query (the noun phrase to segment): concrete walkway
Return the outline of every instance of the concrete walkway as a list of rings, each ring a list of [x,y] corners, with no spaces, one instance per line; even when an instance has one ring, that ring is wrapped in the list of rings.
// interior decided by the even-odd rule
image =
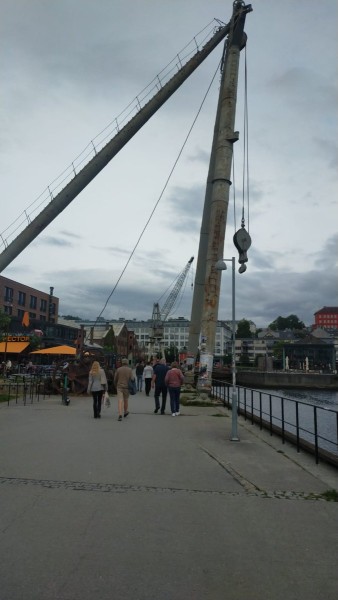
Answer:
[[[72,398],[70,406],[62,406],[60,397],[46,398],[35,404],[0,406],[0,479],[1,525],[0,600],[251,600],[336,600],[338,596],[338,503],[325,501],[320,494],[330,489],[338,489],[338,472],[325,464],[315,465],[314,459],[240,419],[239,428],[240,442],[230,442],[231,414],[224,408],[183,407],[180,416],[154,414],[154,399],[139,393],[130,399],[130,415],[121,423],[117,421],[116,397],[110,409],[103,409],[101,419],[93,419],[90,398]]]

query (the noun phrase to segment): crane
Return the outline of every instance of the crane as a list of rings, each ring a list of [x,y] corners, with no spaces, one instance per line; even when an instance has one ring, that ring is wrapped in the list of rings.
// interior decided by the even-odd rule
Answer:
[[[50,192],[49,202],[33,220],[29,218],[26,226],[9,244],[6,238],[10,227],[0,234],[0,273],[55,219],[104,168],[112,159],[175,92],[229,33],[232,26],[231,22],[225,25],[218,27],[212,37],[185,63],[178,70],[163,86],[160,80],[157,93],[141,107],[138,111],[120,130],[118,126],[116,135],[98,151],[94,148],[94,156],[78,172],[74,172],[71,179],[55,196]],[[16,221],[15,232],[17,228],[22,215]]]
[[[151,323],[150,345],[149,352],[151,354],[157,349],[159,349],[164,336],[164,324],[173,308],[192,264],[194,257],[191,257],[187,264],[178,276],[173,287],[161,309],[158,302],[153,304],[153,309]]]

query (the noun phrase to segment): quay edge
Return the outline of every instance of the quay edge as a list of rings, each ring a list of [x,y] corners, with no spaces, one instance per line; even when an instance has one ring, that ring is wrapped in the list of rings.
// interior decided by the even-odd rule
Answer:
[[[314,373],[301,373],[279,372],[264,372],[238,371],[236,375],[236,380],[238,385],[246,387],[263,388],[300,388],[307,389],[330,390],[338,390],[338,374]]]

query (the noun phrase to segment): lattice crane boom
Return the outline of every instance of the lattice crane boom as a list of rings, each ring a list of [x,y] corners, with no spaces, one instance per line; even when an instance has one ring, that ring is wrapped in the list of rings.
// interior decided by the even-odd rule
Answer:
[[[161,310],[159,303],[154,303],[152,316],[151,337],[152,343],[160,343],[164,336],[164,324],[173,308],[192,264],[194,258],[192,256],[182,271],[178,276],[170,293],[164,304],[163,308]]]
[[[195,257],[191,257],[191,258],[188,262],[183,270],[179,275],[173,288],[163,306],[160,313],[161,315],[161,321],[164,322],[168,317],[176,301],[187,275],[191,265]]]

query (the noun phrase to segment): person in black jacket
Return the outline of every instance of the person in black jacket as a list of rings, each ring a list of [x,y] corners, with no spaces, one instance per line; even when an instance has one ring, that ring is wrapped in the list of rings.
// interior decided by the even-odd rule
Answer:
[[[136,375],[137,383],[137,391],[142,392],[143,374],[144,368],[144,364],[142,360],[141,362],[137,363],[135,371]]]
[[[165,377],[169,369],[166,363],[165,359],[160,359],[153,367],[153,374],[152,385],[155,389],[154,395],[155,401],[155,408],[154,412],[157,413],[161,409],[161,414],[165,414],[166,403],[167,393],[167,387],[165,383]],[[160,406],[160,395],[161,397],[161,407]]]

